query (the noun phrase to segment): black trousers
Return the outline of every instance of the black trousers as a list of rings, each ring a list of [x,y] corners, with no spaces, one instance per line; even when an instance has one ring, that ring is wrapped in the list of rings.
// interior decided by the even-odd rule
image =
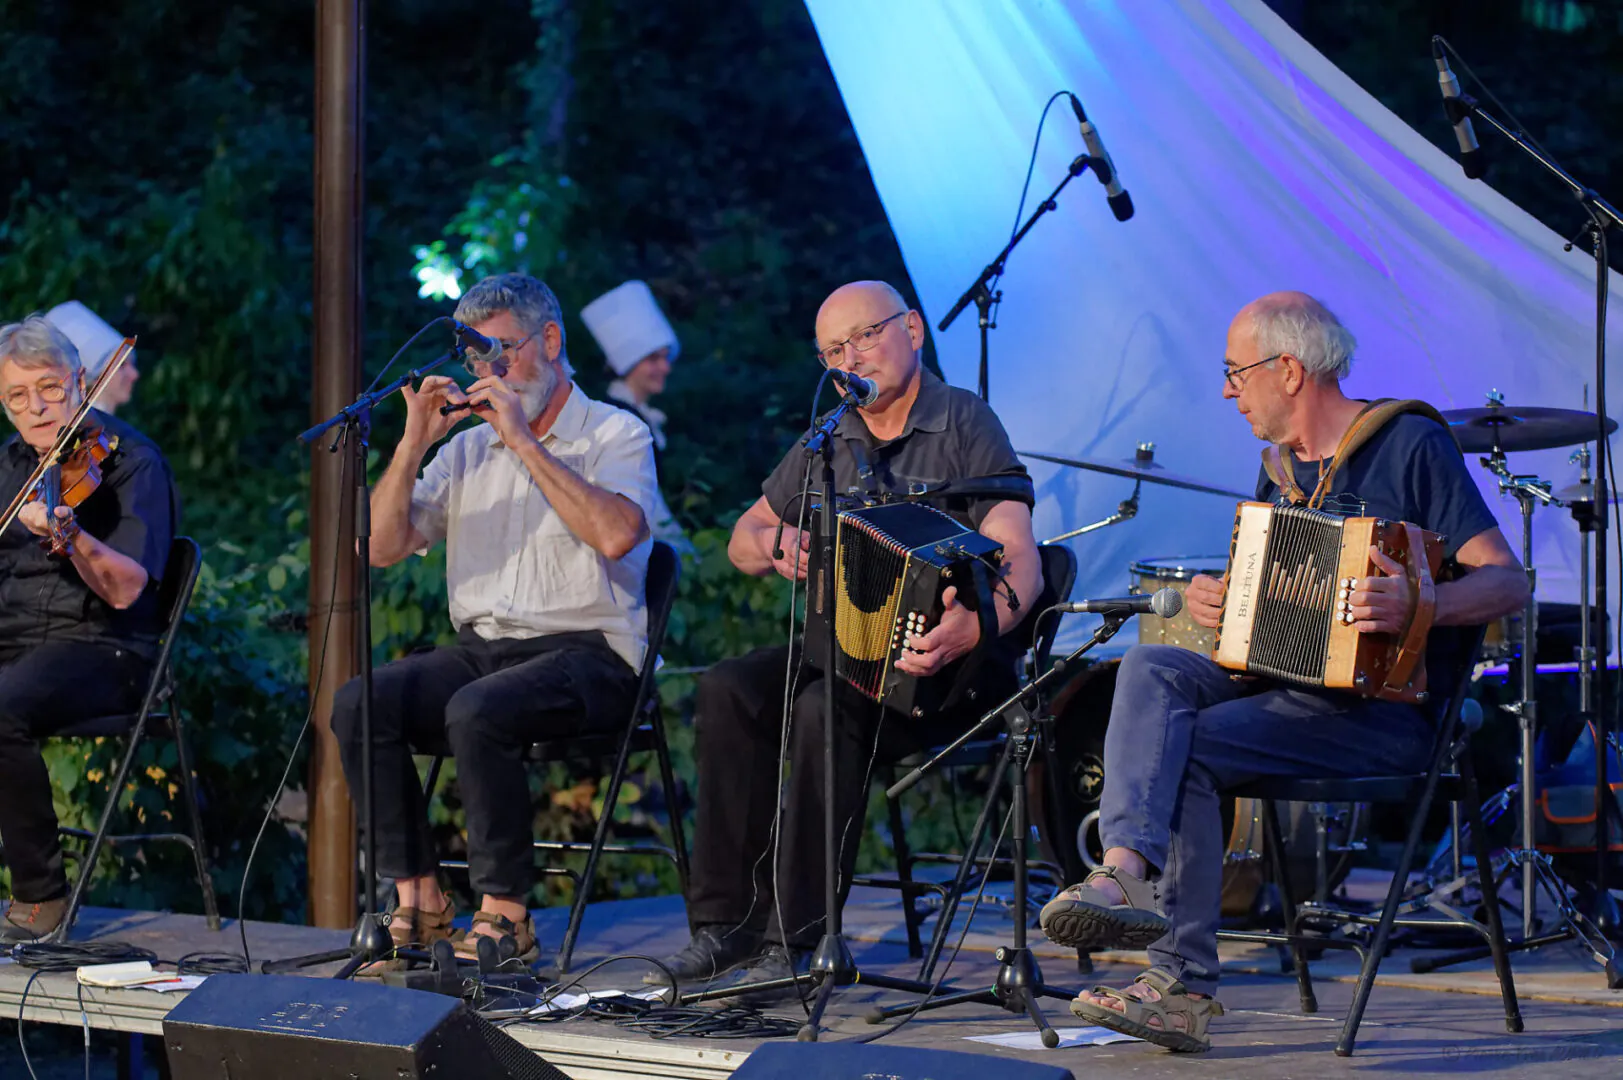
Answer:
[[[779,757],[788,649],[774,646],[716,664],[699,679],[696,704],[697,814],[688,911],[692,925],[744,926],[765,931],[767,939],[799,948],[815,946],[823,931],[825,909],[824,798],[824,704],[822,675],[809,669],[801,669],[792,706],[788,775],[777,875],[781,892],[774,896],[770,838],[779,792]],[[1014,675],[987,662],[975,682],[975,698],[938,715],[916,719],[883,709],[836,681],[835,786],[839,897],[843,905],[856,864],[867,799],[870,760],[879,766],[954,738],[1015,687]]]
[[[391,879],[434,873],[438,863],[428,827],[427,807],[411,752],[451,753],[458,763],[457,776],[465,811],[471,885],[478,893],[525,897],[534,882],[533,817],[525,754],[532,742],[619,729],[627,723],[635,698],[637,673],[608,646],[601,632],[554,634],[535,638],[488,641],[465,629],[454,645],[412,655],[375,669],[372,715],[374,794],[379,875]],[[362,687],[358,679],[346,683],[334,697],[332,722],[349,786],[358,803],[362,793],[360,704]]]
[[[50,780],[40,747],[40,740],[86,720],[138,712],[151,672],[150,662],[118,646],[97,643],[51,642],[23,648],[0,646],[0,838],[10,873],[13,898],[30,904],[64,897],[67,885]]]

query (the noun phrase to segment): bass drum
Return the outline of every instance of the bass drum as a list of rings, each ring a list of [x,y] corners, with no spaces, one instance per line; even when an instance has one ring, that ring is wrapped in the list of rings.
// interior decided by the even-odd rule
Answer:
[[[1103,856],[1096,822],[1105,779],[1104,743],[1120,660],[1109,660],[1087,666],[1063,685],[1053,698],[1052,748],[1034,757],[1027,775],[1028,800],[1043,858],[1061,867],[1068,883],[1081,881]],[[1261,804],[1255,800],[1221,799],[1222,830],[1228,839],[1224,856],[1222,912],[1225,917],[1242,919],[1254,913],[1264,881]],[[1302,902],[1316,892],[1318,815],[1312,803],[1284,803],[1280,809],[1292,898]],[[1328,884],[1332,890],[1347,877],[1353,852],[1368,826],[1368,808],[1361,804],[1334,804],[1326,809],[1330,840]]]

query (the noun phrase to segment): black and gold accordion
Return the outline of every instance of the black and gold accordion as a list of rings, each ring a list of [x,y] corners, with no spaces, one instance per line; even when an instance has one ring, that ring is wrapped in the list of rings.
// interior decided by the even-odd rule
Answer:
[[[1411,524],[1370,517],[1345,517],[1304,507],[1242,502],[1236,513],[1223,611],[1213,658],[1222,667],[1306,686],[1338,689],[1387,700],[1417,702],[1426,700],[1425,645],[1435,609],[1434,581],[1442,563],[1442,537]],[[1371,546],[1404,566],[1414,601],[1408,626],[1399,634],[1359,632],[1349,599],[1357,580],[1379,572],[1370,555]]]
[[[1003,546],[941,511],[921,503],[897,502],[841,511],[836,514],[834,598],[835,657],[828,663],[826,614],[822,609],[820,546],[814,538],[805,637],[807,657],[812,667],[833,673],[865,697],[892,710],[917,717],[932,713],[950,701],[965,665],[976,663],[978,655],[961,658],[928,678],[915,677],[895,668],[908,634],[922,635],[937,626],[943,610],[942,595],[947,587],[956,587],[958,601],[973,611],[992,616],[991,635],[982,616],[982,646],[996,633],[989,583],[997,578]]]

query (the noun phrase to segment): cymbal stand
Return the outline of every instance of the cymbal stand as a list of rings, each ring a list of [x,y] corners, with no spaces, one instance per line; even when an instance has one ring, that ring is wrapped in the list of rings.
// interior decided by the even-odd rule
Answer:
[[[1043,541],[1044,544],[1055,544],[1111,526],[1135,518],[1138,512],[1142,480],[1135,480],[1134,489],[1129,498],[1120,502],[1115,513],[1103,519]]]

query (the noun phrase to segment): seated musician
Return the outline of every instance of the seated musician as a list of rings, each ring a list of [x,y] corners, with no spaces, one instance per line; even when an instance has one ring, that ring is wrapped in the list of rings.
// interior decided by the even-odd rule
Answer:
[[[48,554],[40,540],[50,532],[43,504],[30,501],[0,537],[0,835],[10,876],[12,902],[0,930],[0,942],[32,941],[55,930],[65,915],[67,886],[50,781],[38,741],[77,722],[138,712],[151,674],[165,617],[156,595],[177,525],[178,506],[169,466],[157,447],[129,425],[92,409],[86,422],[101,425],[118,446],[103,462],[101,484],[74,509],[57,506],[58,535],[67,539],[66,553]],[[40,314],[0,328],[0,398],[17,433],[0,448],[0,496],[8,505],[83,402],[87,386],[79,355],[69,338]]]
[[[737,983],[783,977],[800,968],[824,931],[825,895],[823,806],[824,698],[820,674],[808,669],[788,671],[789,647],[780,645],[716,664],[699,680],[696,709],[697,817],[688,905],[693,939],[666,963],[685,982],[708,980],[752,960]],[[818,311],[814,330],[821,361],[876,382],[878,398],[841,419],[835,442],[836,491],[862,490],[869,474],[876,492],[906,493],[909,484],[999,474],[1025,477],[1004,430],[991,408],[973,394],[947,385],[921,365],[924,320],[885,282],[855,282],[836,289]],[[872,764],[950,740],[1014,685],[1014,654],[1007,636],[987,650],[978,674],[977,701],[916,720],[886,711],[839,683],[835,740],[841,897],[848,891],[857,856]],[[814,536],[797,528],[807,458],[797,443],[763,483],[763,495],[739,518],[729,544],[729,558],[744,573],[805,581]],[[1040,565],[1026,502],[977,498],[942,508],[1003,545],[1006,574],[995,598],[997,628],[1004,636],[1021,621],[1040,589]],[[929,676],[973,649],[980,637],[980,622],[948,587],[942,619],[896,665],[911,675]],[[787,800],[776,828],[787,679],[793,677],[793,698],[787,738],[789,769]],[[741,997],[752,1004],[769,1004],[778,994]],[[781,855],[776,871],[771,863],[775,830]],[[780,550],[775,543],[780,520],[785,521]],[[814,492],[822,469],[811,469]]]
[[[1205,1049],[1208,1021],[1222,1010],[1213,998],[1219,974],[1216,938],[1224,841],[1220,833],[1219,793],[1260,777],[1326,777],[1417,773],[1429,766],[1435,716],[1424,707],[1234,675],[1203,655],[1176,647],[1140,645],[1129,650],[1120,667],[1105,747],[1105,779],[1100,815],[1104,865],[1044,907],[1041,924],[1052,941],[1084,949],[1148,946],[1151,968],[1125,990],[1097,988],[1072,1003],[1077,1016],[1179,1050]],[[1320,302],[1299,292],[1266,295],[1242,309],[1228,328],[1223,397],[1234,400],[1257,437],[1277,446],[1291,473],[1279,475],[1303,494],[1326,488],[1325,509],[1416,524],[1443,537],[1444,553],[1463,573],[1436,586],[1434,626],[1476,626],[1522,607],[1528,584],[1446,428],[1423,414],[1396,415],[1343,461],[1331,461],[1365,403],[1342,393],[1355,345],[1353,337]],[[1357,631],[1398,634],[1406,630],[1415,600],[1402,566],[1372,547],[1370,557],[1384,573],[1358,580],[1350,598]],[[1439,701],[1459,679],[1462,658],[1446,648],[1455,635],[1433,632],[1427,655],[1428,680]],[[1185,600],[1197,623],[1218,627],[1224,602],[1225,581],[1203,576],[1191,581]],[[1256,488],[1259,501],[1274,502],[1282,492],[1265,471]]]
[[[559,303],[547,285],[525,274],[506,274],[481,280],[461,298],[454,316],[505,347],[495,370],[483,360],[469,362],[476,379],[464,393],[450,377],[432,375],[402,390],[408,408],[404,434],[372,496],[372,564],[386,567],[445,540],[450,618],[457,632],[456,644],[411,655],[376,669],[371,717],[378,871],[396,882],[398,901],[389,929],[396,947],[455,939],[459,951],[474,958],[478,936],[510,940],[515,954],[530,963],[540,955],[526,901],[534,880],[533,815],[525,747],[537,741],[622,728],[630,715],[646,641],[645,578],[650,547],[645,515],[654,498],[654,469],[649,431],[634,415],[588,398],[571,380]],[[438,883],[436,855],[411,747],[444,744],[454,753],[466,820],[470,881],[481,900],[471,935],[452,933],[453,905]],[[361,794],[360,680],[351,680],[334,696],[333,723],[351,793]],[[449,439],[417,475],[426,452],[470,413],[441,414],[441,406],[462,403],[484,422]]]

